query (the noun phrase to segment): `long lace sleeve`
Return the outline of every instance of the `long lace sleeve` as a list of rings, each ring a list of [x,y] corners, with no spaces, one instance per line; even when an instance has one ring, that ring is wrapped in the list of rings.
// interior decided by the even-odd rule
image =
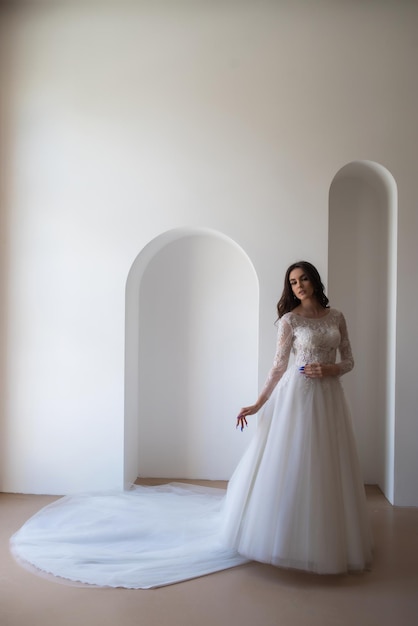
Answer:
[[[287,368],[293,339],[293,334],[291,326],[283,317],[279,322],[277,340],[276,352],[272,367],[260,395],[259,400],[263,403],[267,401],[279,381],[283,375]]]
[[[339,327],[341,338],[339,349],[341,359],[339,363],[337,364],[339,369],[339,376],[340,376],[352,370],[354,366],[354,361],[351,348],[346,321],[342,313],[340,313],[340,320]]]

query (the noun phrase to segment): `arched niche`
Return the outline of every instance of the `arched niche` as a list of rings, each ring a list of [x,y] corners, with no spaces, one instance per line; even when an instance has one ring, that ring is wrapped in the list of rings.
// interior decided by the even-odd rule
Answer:
[[[125,434],[125,485],[132,483],[137,476],[179,478],[228,479],[249,440],[250,433],[236,433],[234,417],[241,405],[257,395],[258,332],[259,304],[258,281],[254,268],[247,255],[234,241],[220,233],[207,229],[176,229],[164,233],[149,243],[135,259],[128,276],[126,290]]]
[[[394,476],[395,382],[396,286],[397,200],[397,187],[394,179],[388,170],[378,163],[367,161],[355,161],[344,166],[333,179],[329,194],[329,257],[328,290],[332,304],[343,311],[347,318],[356,365],[355,370],[343,379],[353,412],[354,424],[365,482],[379,485],[389,500],[393,502]]]

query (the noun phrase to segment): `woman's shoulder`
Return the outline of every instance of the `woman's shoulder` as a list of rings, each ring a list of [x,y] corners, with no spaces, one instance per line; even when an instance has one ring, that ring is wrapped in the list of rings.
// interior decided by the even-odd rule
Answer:
[[[279,326],[283,326],[287,325],[289,326],[293,326],[295,319],[297,316],[297,314],[294,314],[293,311],[289,311],[291,312],[284,313],[280,318],[278,321]]]
[[[291,318],[293,314],[291,310],[290,312],[284,313],[280,318],[279,322],[285,321],[285,322],[289,323],[289,321]]]
[[[276,322],[277,329],[279,334],[293,332],[293,324],[294,326],[292,312],[287,312],[282,315]]]
[[[343,312],[338,309],[331,307],[329,310],[329,317],[333,320],[338,324],[340,325],[342,324],[346,324],[345,318]]]

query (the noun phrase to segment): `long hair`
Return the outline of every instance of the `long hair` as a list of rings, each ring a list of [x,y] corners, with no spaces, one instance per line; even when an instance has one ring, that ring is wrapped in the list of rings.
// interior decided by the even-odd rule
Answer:
[[[280,299],[277,305],[278,318],[280,318],[286,313],[291,311],[300,304],[300,300],[295,295],[290,284],[289,276],[294,269],[299,268],[306,274],[313,286],[315,296],[318,302],[323,308],[327,308],[329,301],[324,292],[324,285],[323,285],[318,271],[312,264],[306,261],[300,261],[292,264],[286,271],[284,282],[284,288]]]

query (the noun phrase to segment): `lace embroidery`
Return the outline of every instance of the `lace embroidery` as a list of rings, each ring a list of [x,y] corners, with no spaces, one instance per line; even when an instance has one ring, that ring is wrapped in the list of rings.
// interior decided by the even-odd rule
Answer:
[[[279,321],[276,348],[276,352],[272,367],[268,375],[267,379],[260,396],[264,401],[268,399],[277,384],[287,369],[290,353],[293,341],[293,329],[284,315]]]
[[[297,366],[317,362],[325,364],[336,364],[337,349],[340,354],[340,359],[338,363],[339,377],[353,369],[354,363],[345,319],[342,313],[334,309],[330,309],[326,316],[318,319],[305,318],[290,312],[284,315],[279,321],[276,352],[273,364],[261,393],[260,397],[263,401],[267,400],[287,369],[291,350],[295,355],[295,362]]]

